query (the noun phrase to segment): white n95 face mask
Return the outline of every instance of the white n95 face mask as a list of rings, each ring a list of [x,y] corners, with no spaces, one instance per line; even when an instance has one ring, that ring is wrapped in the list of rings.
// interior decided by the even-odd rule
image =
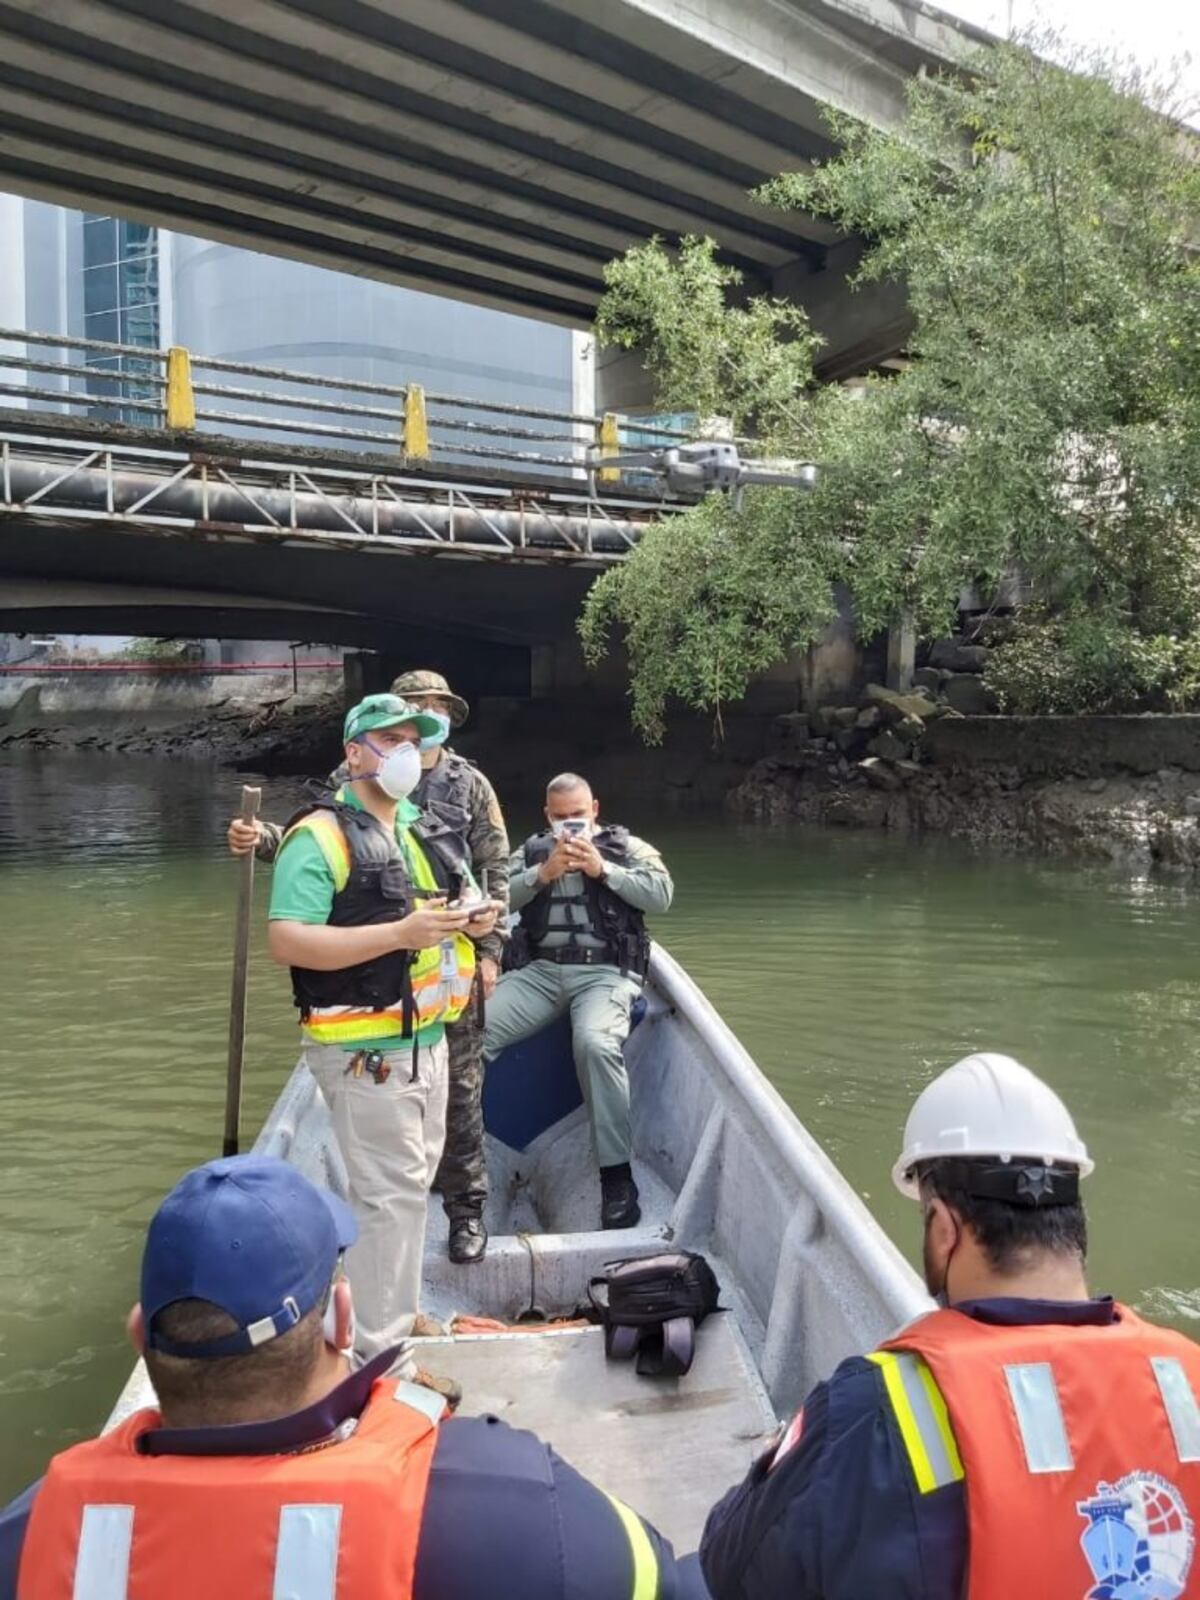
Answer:
[[[374,778],[386,795],[395,800],[401,800],[407,797],[419,783],[422,773],[419,750],[414,743],[403,743],[386,752],[379,750],[366,739],[363,743],[380,759],[380,764],[373,773],[363,775]]]

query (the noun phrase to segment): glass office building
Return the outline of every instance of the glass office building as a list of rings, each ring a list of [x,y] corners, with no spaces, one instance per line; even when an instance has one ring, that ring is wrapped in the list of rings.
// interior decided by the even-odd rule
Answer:
[[[159,258],[158,231],[148,225],[100,215],[84,214],[82,220],[83,337],[92,340],[156,350],[160,347]],[[158,362],[124,353],[112,355],[90,350],[85,351],[85,364],[99,371],[119,375],[89,383],[89,391],[111,399],[111,404],[97,408],[95,415],[134,424],[152,422],[157,412],[159,389],[144,380],[158,372]],[[153,409],[144,411],[136,402],[147,402]]]
[[[174,343],[213,357],[400,386],[413,381],[434,392],[563,411],[580,409],[580,394],[572,385],[578,337],[567,329],[362,278],[156,229],[152,226],[0,195],[0,325],[162,350]],[[93,414],[135,424],[156,419],[145,409],[162,391],[141,381],[151,366],[135,355],[92,351],[84,359],[61,352],[62,363],[96,368],[85,389],[99,401]],[[84,388],[86,380],[45,376],[38,386]],[[281,415],[304,418],[305,413],[290,409]]]

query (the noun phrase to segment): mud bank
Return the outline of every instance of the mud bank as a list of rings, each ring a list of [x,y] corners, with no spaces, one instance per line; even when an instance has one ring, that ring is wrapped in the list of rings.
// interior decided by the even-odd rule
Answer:
[[[165,705],[115,714],[102,711],[62,718],[47,715],[36,703],[19,702],[0,725],[0,750],[74,751],[214,762],[240,769],[286,774],[328,771],[340,756],[343,707],[340,689],[301,692],[231,694],[203,707]]]
[[[1079,859],[1200,871],[1200,717],[970,718],[932,723],[908,760],[832,760],[829,743],[798,736],[794,719],[778,719],[774,752],[756,764],[727,797],[727,807],[736,815],[766,821],[799,821],[828,826],[883,829],[912,836],[942,835],[1001,850],[1065,854]]]

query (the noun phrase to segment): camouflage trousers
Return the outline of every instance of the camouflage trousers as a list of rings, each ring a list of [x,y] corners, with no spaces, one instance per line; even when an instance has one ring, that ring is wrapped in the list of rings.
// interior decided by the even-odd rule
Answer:
[[[481,1097],[483,1074],[481,1033],[472,1010],[445,1029],[449,1055],[449,1087],[444,1150],[433,1187],[442,1193],[444,1211],[451,1220],[481,1216],[488,1193]]]

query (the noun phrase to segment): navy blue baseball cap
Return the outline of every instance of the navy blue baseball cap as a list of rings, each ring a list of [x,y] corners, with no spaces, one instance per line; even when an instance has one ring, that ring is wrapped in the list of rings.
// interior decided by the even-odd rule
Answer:
[[[214,1160],[186,1174],[161,1204],[149,1227],[142,1263],[141,1298],[149,1349],[191,1359],[243,1354],[286,1332],[324,1300],[341,1254],[357,1239],[357,1225],[348,1205],[328,1191],[315,1185],[284,1161],[250,1155]],[[198,1344],[180,1344],[155,1331],[155,1318],[165,1307],[184,1299],[205,1300],[221,1308],[237,1323],[239,1331]]]

